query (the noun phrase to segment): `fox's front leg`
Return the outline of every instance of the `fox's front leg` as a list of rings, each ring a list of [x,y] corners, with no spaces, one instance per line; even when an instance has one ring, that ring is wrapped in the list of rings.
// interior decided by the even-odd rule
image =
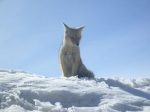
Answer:
[[[76,76],[77,74],[78,66],[79,65],[74,63],[72,67],[72,72],[71,76]]]
[[[71,76],[73,76],[77,75],[77,73],[80,61],[80,57],[79,53],[73,56],[74,57],[73,61],[74,60],[72,67],[72,72]]]
[[[68,73],[66,64],[63,62],[63,59],[61,64],[62,72],[62,76],[69,77],[69,74]]]
[[[66,63],[65,62],[66,58],[65,60],[65,56],[62,52],[62,55],[61,53],[59,57],[60,59],[60,64],[62,71],[62,76],[69,77],[69,76]]]

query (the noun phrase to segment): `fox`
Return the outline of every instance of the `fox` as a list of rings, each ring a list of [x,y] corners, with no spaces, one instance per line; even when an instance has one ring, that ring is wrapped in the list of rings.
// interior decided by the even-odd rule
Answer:
[[[63,41],[60,47],[59,54],[59,62],[62,73],[62,76],[66,77],[77,76],[79,78],[86,77],[90,78],[94,78],[94,76],[93,72],[92,72],[86,68],[84,64],[83,64],[80,56],[80,52],[79,45],[81,38],[81,33],[83,29],[86,26],[82,26],[74,28],[68,26],[64,23],[63,22],[64,30],[64,34]]]

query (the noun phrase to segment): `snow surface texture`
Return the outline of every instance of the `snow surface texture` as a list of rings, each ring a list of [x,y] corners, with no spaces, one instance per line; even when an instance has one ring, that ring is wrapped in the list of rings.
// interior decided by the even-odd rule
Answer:
[[[65,77],[54,78],[50,78],[29,73],[23,71],[13,70],[0,70],[0,112],[127,112],[131,111],[150,112],[150,79],[144,78],[125,80],[117,78],[111,79],[100,78],[90,79],[85,78],[79,79],[76,77],[65,78]]]

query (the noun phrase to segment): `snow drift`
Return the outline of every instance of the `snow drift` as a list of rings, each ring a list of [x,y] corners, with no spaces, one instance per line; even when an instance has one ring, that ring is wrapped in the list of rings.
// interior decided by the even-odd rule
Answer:
[[[0,112],[116,112],[137,111],[150,112],[150,79],[146,78],[133,79],[127,80],[116,78],[112,79],[100,78],[91,79],[83,78],[79,79],[76,77],[64,78],[66,77],[50,78],[46,77],[37,75],[22,71],[14,70],[0,70]]]

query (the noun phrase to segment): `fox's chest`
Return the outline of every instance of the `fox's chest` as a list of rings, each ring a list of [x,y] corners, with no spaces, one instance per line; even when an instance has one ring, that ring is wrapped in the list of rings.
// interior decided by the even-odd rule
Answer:
[[[63,46],[62,45],[60,54],[61,56],[60,55],[62,62],[64,62],[66,65],[71,66],[75,61],[76,63],[76,60],[80,57],[79,54],[79,48],[76,46],[71,46],[67,45],[69,46],[65,45],[66,46]]]
[[[71,51],[68,51],[64,52],[64,61],[68,62],[66,63],[71,62],[75,62],[75,61],[77,57],[76,56],[76,52]]]

